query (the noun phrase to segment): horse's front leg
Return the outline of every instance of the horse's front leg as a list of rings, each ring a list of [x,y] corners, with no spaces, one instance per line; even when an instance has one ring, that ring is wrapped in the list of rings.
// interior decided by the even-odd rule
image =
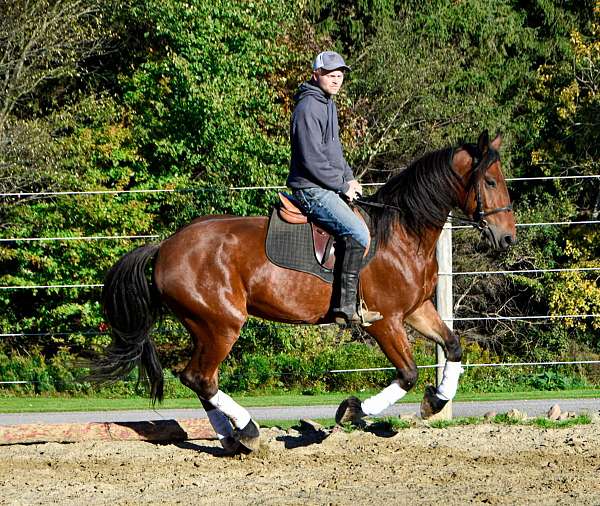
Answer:
[[[459,376],[463,371],[461,364],[462,350],[458,336],[446,326],[430,300],[423,304],[404,321],[423,335],[439,344],[443,347],[446,358],[443,373],[443,378],[436,390],[433,386],[427,386],[421,406],[421,417],[426,419],[441,411],[448,402],[454,398],[458,387]]]
[[[384,353],[397,370],[397,379],[379,393],[361,402],[357,397],[351,397],[342,402],[336,413],[336,423],[341,424],[347,422],[358,423],[366,416],[379,414],[399,400],[415,385],[418,372],[412,354],[405,329],[400,318],[389,317],[368,328],[368,332],[376,339]]]

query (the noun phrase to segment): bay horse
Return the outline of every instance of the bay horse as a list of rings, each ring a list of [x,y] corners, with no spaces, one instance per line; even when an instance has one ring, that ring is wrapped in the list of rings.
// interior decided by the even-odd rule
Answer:
[[[249,315],[280,322],[310,324],[330,323],[331,285],[313,275],[279,267],[270,262],[264,252],[268,221],[266,217],[241,217],[222,215],[200,217],[160,243],[142,246],[123,256],[107,273],[102,295],[103,309],[112,330],[113,341],[95,365],[97,378],[116,379],[138,366],[141,374],[149,382],[152,401],[163,400],[163,372],[150,331],[162,308],[166,307],[183,323],[193,339],[192,357],[180,376],[181,382],[196,393],[224,447],[231,451],[253,451],[259,442],[258,427],[247,411],[218,388],[218,367],[228,355]],[[459,207],[495,249],[504,250],[516,240],[516,227],[509,196],[500,164],[500,135],[490,142],[487,132],[482,132],[476,144],[466,144],[429,153],[392,178],[365,202],[378,243],[376,255],[360,274],[362,295],[367,305],[380,311],[384,318],[366,329],[397,370],[397,378],[380,393],[361,402],[354,397],[344,401],[335,416],[340,423],[379,413],[405,395],[415,384],[417,371],[405,329],[405,323],[443,347],[447,359],[440,387],[426,389],[421,409],[423,418],[439,412],[457,391],[462,352],[458,336],[444,324],[431,301],[437,280],[436,242],[452,208]],[[152,275],[147,275],[146,268],[152,262]]]

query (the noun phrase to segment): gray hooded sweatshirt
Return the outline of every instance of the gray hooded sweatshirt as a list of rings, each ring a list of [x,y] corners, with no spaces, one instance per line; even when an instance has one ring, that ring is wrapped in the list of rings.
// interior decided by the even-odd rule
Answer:
[[[290,171],[287,181],[288,186],[293,189],[300,189],[314,187],[325,188],[336,192],[345,193],[349,188],[348,182],[354,179],[353,172],[345,160],[339,138],[339,130],[336,106],[330,96],[316,86],[309,83],[303,83],[294,98],[296,105],[292,116],[290,132],[291,142],[291,156]]]

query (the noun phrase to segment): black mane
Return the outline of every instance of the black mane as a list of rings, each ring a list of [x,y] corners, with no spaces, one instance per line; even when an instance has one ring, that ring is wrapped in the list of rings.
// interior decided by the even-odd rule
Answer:
[[[401,209],[401,211],[387,208],[367,206],[367,211],[371,217],[373,230],[380,244],[385,244],[389,238],[390,231],[396,224],[401,223],[416,236],[420,236],[426,228],[443,226],[451,209],[460,204],[457,199],[462,186],[461,178],[451,167],[451,159],[455,149],[448,148],[431,152],[410,164],[406,169],[390,178],[378,191],[367,200],[375,203],[389,205]],[[467,191],[471,190],[493,160],[498,158],[498,154],[490,147],[484,163],[480,163],[469,179]],[[471,144],[463,144],[462,148],[467,150],[474,159],[474,165],[481,156],[476,145]]]

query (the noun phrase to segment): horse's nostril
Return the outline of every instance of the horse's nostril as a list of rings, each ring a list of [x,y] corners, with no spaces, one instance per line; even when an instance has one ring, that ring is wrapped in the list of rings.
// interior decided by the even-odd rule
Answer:
[[[512,245],[515,241],[515,238],[511,235],[505,235],[504,238],[504,243],[508,246]]]

